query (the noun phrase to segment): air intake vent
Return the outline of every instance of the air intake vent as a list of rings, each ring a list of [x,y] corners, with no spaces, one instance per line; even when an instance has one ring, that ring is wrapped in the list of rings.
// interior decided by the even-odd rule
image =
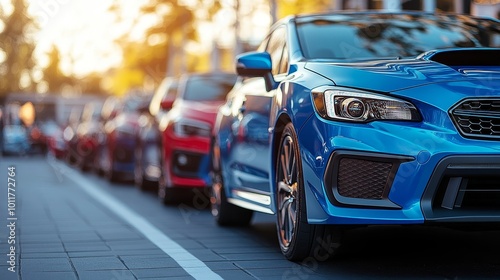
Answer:
[[[324,181],[327,188],[327,193],[332,203],[339,206],[374,207],[378,208],[399,209],[402,207],[389,200],[388,196],[394,179],[400,164],[414,160],[414,158],[402,156],[346,150],[336,150],[330,157],[325,174]]]
[[[440,50],[436,51],[432,51],[425,53],[419,57],[421,59],[433,61],[449,66],[500,66],[500,48],[464,48],[462,49]]]
[[[390,174],[392,167],[392,163],[346,158],[340,160],[338,183],[338,188],[339,194],[345,197],[369,199],[382,199],[383,197],[384,191],[387,186],[390,179]]]

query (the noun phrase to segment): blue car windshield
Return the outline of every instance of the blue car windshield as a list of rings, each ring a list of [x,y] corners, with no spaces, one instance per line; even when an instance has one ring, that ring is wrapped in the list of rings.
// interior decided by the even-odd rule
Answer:
[[[398,57],[413,57],[430,50],[459,47],[500,47],[500,25],[499,21],[456,16],[438,15],[394,14],[340,14],[331,16],[318,16],[298,18],[296,24],[300,45],[305,57],[309,59],[338,59],[342,60],[353,59],[364,59]]]
[[[236,80],[236,76],[231,76],[224,77],[193,77],[188,80],[186,86],[185,91],[183,97],[184,100],[197,101],[224,101],[228,92],[231,90]]]

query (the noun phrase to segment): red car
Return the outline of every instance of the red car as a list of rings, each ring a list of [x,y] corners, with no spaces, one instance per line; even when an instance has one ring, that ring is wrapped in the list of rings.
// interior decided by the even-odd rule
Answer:
[[[194,188],[205,188],[212,183],[209,175],[210,167],[209,151],[211,131],[215,120],[218,107],[224,103],[227,93],[231,90],[236,80],[236,75],[227,73],[206,73],[204,74],[190,74],[181,78],[179,85],[177,97],[171,109],[160,121],[160,127],[162,142],[161,163],[161,171],[158,194],[164,203],[174,203]]]

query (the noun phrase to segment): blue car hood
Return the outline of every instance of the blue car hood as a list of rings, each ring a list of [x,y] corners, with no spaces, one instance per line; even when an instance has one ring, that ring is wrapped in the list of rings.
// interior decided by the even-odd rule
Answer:
[[[453,66],[449,66],[437,62],[424,59],[414,58],[416,59],[400,59],[368,61],[347,63],[343,62],[341,63],[321,61],[310,61],[306,63],[305,68],[329,79],[337,86],[361,89],[368,89],[373,91],[386,92],[392,92],[413,87],[434,83],[439,83],[483,79],[500,79],[500,66],[465,66],[461,67]]]

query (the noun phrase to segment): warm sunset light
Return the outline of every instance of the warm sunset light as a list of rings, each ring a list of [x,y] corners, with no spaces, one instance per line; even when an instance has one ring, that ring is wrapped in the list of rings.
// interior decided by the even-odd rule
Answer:
[[[233,0],[181,0],[175,1],[163,0],[0,0],[0,76],[0,97],[12,92],[31,92],[78,96],[85,94],[112,94],[121,96],[132,90],[140,89],[151,93],[165,76],[178,76],[185,73],[221,70],[232,72],[234,68],[233,62],[235,55],[245,51],[254,50],[266,34],[265,30],[276,20],[292,14],[313,13],[344,9],[357,10],[368,9],[441,11],[450,12],[478,12],[488,10],[488,15],[493,17],[499,6],[496,1],[472,1],[467,11],[465,2],[457,0],[410,0],[406,1],[390,0],[257,0],[253,1]]]
[[[500,0],[0,0],[0,239],[0,280],[171,279],[220,280],[291,279],[500,279]]]
[[[42,80],[42,69],[57,60],[61,75],[81,77],[94,73],[107,73],[100,77],[102,86],[120,95],[134,87],[154,86],[166,75],[177,75],[189,71],[205,71],[213,69],[221,69],[232,70],[232,57],[236,46],[241,52],[241,40],[255,43],[262,39],[261,31],[271,25],[268,4],[264,0],[237,4],[237,1],[225,1],[221,3],[210,1],[180,1],[175,6],[167,1],[88,0],[70,1],[59,0],[47,1],[27,0],[27,9],[39,29],[33,35],[36,41],[35,58],[39,67],[34,70],[35,80],[40,80],[37,88],[41,91],[53,91],[52,87]],[[240,21],[237,41],[235,29],[236,20]],[[213,65],[214,54],[220,61]]]
[[[25,125],[29,127],[30,126],[34,123],[35,119],[35,109],[32,103],[30,102],[28,102],[20,106],[19,113],[19,117],[23,122]]]
[[[36,54],[42,65],[48,63],[48,59],[45,55],[53,45],[57,46],[61,54],[61,68],[64,73],[72,73],[80,75],[95,71],[99,72],[104,71],[120,63],[122,56],[121,50],[115,41],[125,34],[130,34],[133,39],[143,39],[140,32],[145,30],[139,30],[145,19],[139,17],[140,7],[146,1],[115,1],[123,11],[119,14],[110,10],[113,0],[51,1],[43,1],[29,0],[29,10],[40,27],[40,31],[35,35],[37,43]],[[138,27],[132,27],[135,21],[139,22]]]

